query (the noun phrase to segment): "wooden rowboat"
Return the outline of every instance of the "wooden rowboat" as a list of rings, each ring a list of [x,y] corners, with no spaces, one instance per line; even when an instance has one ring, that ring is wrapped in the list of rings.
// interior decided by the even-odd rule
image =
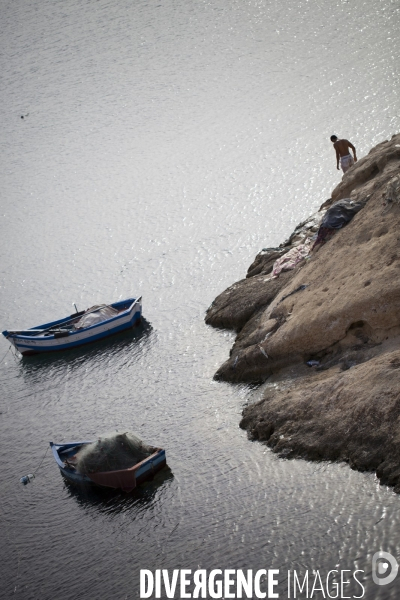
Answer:
[[[55,459],[63,476],[72,483],[80,485],[95,485],[103,487],[109,487],[117,489],[121,489],[126,492],[130,492],[138,485],[152,478],[154,474],[163,468],[166,464],[166,455],[165,450],[151,446],[152,454],[143,460],[129,468],[121,470],[91,473],[87,475],[79,473],[75,467],[76,459],[76,455],[83,446],[93,443],[90,441],[79,441],[60,444],[49,442]]]
[[[64,350],[99,340],[114,334],[131,328],[139,323],[141,319],[142,307],[141,297],[127,299],[108,305],[93,306],[85,311],[81,311],[62,319],[41,325],[25,330],[12,331],[4,330],[3,334],[23,356],[46,352]]]

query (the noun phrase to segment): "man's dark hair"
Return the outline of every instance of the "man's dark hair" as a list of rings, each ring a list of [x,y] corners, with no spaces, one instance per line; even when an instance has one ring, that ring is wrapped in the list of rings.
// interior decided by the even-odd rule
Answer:
[[[334,142],[338,139],[336,135],[332,135],[330,138],[331,141]]]

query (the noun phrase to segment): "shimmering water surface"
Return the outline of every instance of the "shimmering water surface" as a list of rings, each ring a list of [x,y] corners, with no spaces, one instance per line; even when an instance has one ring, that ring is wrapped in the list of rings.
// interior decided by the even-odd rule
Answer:
[[[181,0],[1,1],[1,9],[1,278],[1,329],[32,326],[71,313],[73,301],[81,308],[142,293],[146,321],[140,330],[87,348],[50,357],[15,358],[1,341],[1,515],[0,597],[42,600],[139,598],[139,569],[280,568],[279,597],[286,597],[286,570],[362,569],[366,598],[397,598],[400,580],[378,587],[371,580],[371,557],[378,550],[388,550],[400,560],[400,498],[370,475],[353,472],[347,466],[278,460],[265,446],[250,442],[238,426],[243,405],[254,400],[260,389],[213,382],[213,373],[227,356],[235,334],[205,327],[204,310],[221,290],[242,276],[260,248],[281,243],[299,221],[319,207],[340,179],[329,137],[333,133],[351,139],[361,155],[399,130],[399,1],[337,1]],[[166,447],[169,468],[135,494],[84,493],[65,484],[48,452],[33,483],[22,488],[19,477],[38,468],[50,440],[86,439],[114,429],[136,431],[147,442]],[[349,592],[360,596],[360,586]]]

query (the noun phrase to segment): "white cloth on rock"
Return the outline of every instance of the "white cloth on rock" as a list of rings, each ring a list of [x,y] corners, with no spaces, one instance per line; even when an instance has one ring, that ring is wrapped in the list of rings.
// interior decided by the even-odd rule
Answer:
[[[308,256],[310,251],[310,239],[307,239],[304,243],[294,247],[285,254],[276,260],[273,267],[272,274],[275,278],[283,271],[291,270],[295,268],[299,262]]]

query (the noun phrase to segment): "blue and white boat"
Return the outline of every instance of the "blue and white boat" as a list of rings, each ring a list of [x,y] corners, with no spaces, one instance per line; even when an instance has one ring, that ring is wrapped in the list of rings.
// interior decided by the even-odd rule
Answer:
[[[91,473],[87,475],[78,472],[76,465],[76,456],[85,445],[94,443],[90,441],[79,441],[59,444],[50,442],[50,446],[55,460],[59,467],[61,473],[69,482],[79,485],[96,485],[102,487],[109,487],[117,489],[121,489],[126,492],[130,492],[138,485],[152,478],[154,474],[162,469],[166,464],[166,454],[164,449],[149,446],[151,454],[141,461],[128,468],[114,471],[107,471]]]
[[[46,352],[51,352],[69,349],[98,340],[131,328],[140,323],[142,311],[142,297],[125,299],[109,305],[97,305],[59,320],[37,326],[27,330],[9,331],[2,331],[3,335],[8,339],[23,356]]]

